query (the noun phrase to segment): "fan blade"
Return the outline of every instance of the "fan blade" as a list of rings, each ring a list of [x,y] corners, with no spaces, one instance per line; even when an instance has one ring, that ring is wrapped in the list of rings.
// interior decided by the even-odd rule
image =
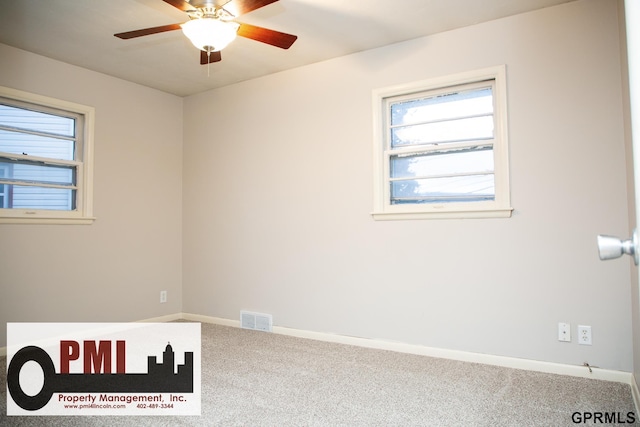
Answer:
[[[122,39],[129,39],[149,35],[153,34],[181,29],[180,24],[172,24],[156,27],[143,29],[126,32],[115,34],[113,35]]]
[[[201,65],[205,65],[209,63],[217,62],[221,61],[221,52],[219,51],[210,52],[209,56],[206,52],[201,50],[200,53],[200,63]]]
[[[183,0],[162,0],[165,2],[183,11],[194,10],[195,8],[190,4]]]
[[[230,0],[222,6],[223,8],[236,17],[268,5],[279,0]]]
[[[297,36],[248,24],[241,23],[237,33],[237,35],[275,46],[283,49],[287,49],[296,41]]]

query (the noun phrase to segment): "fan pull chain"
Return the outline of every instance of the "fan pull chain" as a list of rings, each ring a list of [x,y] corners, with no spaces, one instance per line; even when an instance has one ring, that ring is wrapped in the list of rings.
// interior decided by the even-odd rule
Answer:
[[[209,47],[207,50],[207,76],[209,79],[210,75],[210,63],[211,65],[210,56],[211,50]]]

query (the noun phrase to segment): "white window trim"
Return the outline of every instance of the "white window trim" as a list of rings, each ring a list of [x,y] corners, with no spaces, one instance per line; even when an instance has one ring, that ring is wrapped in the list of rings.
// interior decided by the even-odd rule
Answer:
[[[8,198],[7,190],[6,187],[2,187],[3,192],[0,193],[4,198],[2,202],[0,202],[0,208],[4,208],[4,205],[7,204]],[[8,176],[8,167],[4,166],[0,166],[0,172],[4,173],[0,173],[0,177],[4,176]]]
[[[82,161],[77,170],[77,182],[82,184],[77,194],[76,209],[72,211],[42,210],[34,209],[0,209],[0,223],[23,224],[92,224],[95,219],[93,215],[93,155],[95,108],[79,104],[22,91],[11,88],[0,86],[0,96],[20,101],[73,112],[84,116],[84,133],[83,138]]]
[[[507,107],[506,82],[506,66],[501,65],[483,69],[382,88],[373,90],[372,99],[374,128],[373,132],[374,152],[374,209],[371,215],[376,220],[425,219],[470,218],[509,218],[513,210],[510,202],[509,175],[508,134],[506,115]],[[390,201],[389,186],[389,160],[385,152],[385,117],[387,113],[384,106],[386,98],[407,94],[478,82],[485,80],[495,80],[495,90],[494,95],[496,124],[495,139],[500,142],[494,145],[495,200],[488,202],[392,205]]]

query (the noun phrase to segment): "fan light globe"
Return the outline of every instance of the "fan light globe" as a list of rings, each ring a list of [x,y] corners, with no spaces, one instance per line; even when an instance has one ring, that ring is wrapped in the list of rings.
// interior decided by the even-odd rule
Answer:
[[[183,33],[188,37],[195,47],[206,52],[213,51],[219,51],[223,49],[236,38],[238,28],[239,24],[232,22],[226,22],[219,19],[211,18],[203,18],[191,20],[181,25]]]

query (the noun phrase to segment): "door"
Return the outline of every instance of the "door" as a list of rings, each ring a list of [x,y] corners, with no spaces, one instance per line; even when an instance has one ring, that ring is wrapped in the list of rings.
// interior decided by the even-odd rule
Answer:
[[[624,11],[626,26],[630,112],[633,155],[634,179],[636,211],[635,225],[640,224],[640,80],[640,0],[624,0]],[[630,254],[638,266],[640,251],[637,231],[633,230],[629,239],[624,240],[609,236],[598,236],[598,246],[601,259],[605,260],[619,257],[624,254]],[[633,355],[634,375],[637,385],[640,378],[640,277],[636,271],[635,285],[632,294],[633,298],[632,305],[632,319]]]

